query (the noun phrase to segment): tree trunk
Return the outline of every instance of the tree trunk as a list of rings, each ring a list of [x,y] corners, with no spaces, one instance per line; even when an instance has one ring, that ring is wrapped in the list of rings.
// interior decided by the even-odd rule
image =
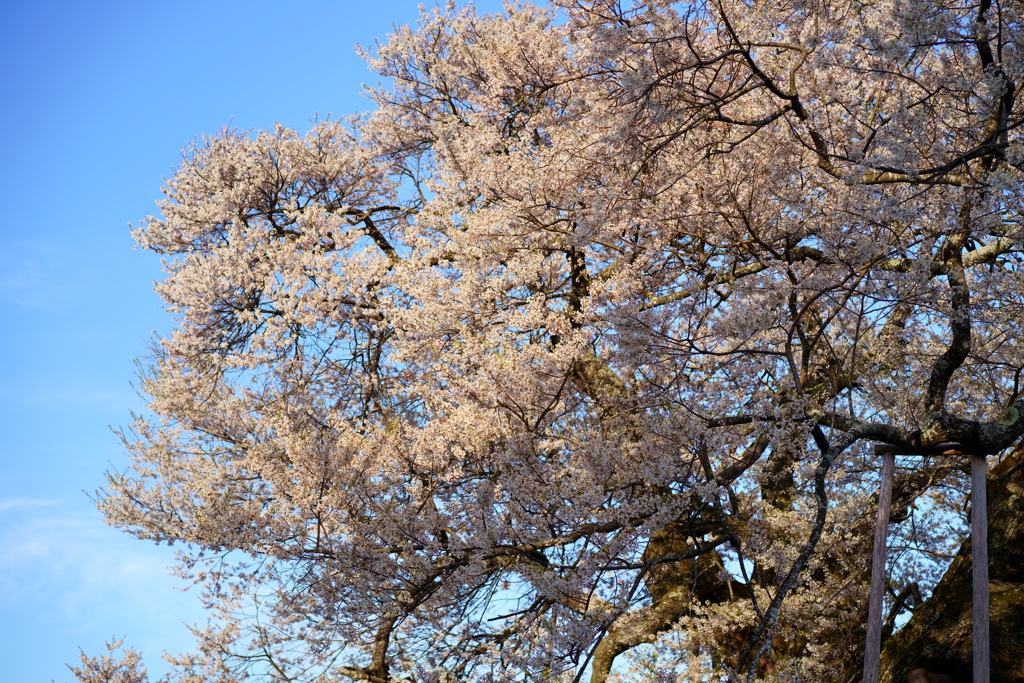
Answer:
[[[1024,488],[1024,450],[1019,448],[990,472],[987,483],[991,632],[991,683],[1024,683]],[[971,541],[967,538],[929,600],[917,609],[907,624],[884,643],[881,661],[880,683],[904,683],[912,671],[924,668],[930,673],[951,677],[955,683],[969,683],[973,680],[972,665],[972,570]]]

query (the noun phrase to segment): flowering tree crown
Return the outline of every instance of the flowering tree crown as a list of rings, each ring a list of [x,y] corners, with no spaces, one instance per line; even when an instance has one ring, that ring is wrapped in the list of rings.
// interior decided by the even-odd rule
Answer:
[[[183,569],[202,583],[217,618],[180,674],[208,679],[447,681],[606,680],[615,669],[635,681],[673,675],[691,679],[849,680],[859,672],[877,466],[868,446],[875,441],[918,450],[953,440],[990,455],[1007,452],[1024,432],[1022,316],[1021,66],[1021,4],[884,0],[873,3],[562,0],[544,8],[512,1],[502,15],[482,16],[470,8],[426,11],[416,27],[399,29],[365,57],[393,85],[370,91],[378,108],[363,117],[317,123],[305,134],[281,127],[252,134],[226,129],[188,147],[159,208],[134,231],[140,246],[165,256],[166,277],[156,288],[177,321],[142,378],[153,416],[125,432],[135,469],[112,476],[100,503],[110,522],[151,540],[187,543]],[[928,595],[963,538],[940,522],[960,518],[966,485],[957,463],[908,460],[898,476],[893,522],[908,520],[916,500],[934,522],[896,525],[893,542],[903,548],[892,581],[895,595],[914,582]],[[887,675],[902,681],[917,647],[905,637],[886,649]],[[1000,463],[1008,487],[1017,470]]]

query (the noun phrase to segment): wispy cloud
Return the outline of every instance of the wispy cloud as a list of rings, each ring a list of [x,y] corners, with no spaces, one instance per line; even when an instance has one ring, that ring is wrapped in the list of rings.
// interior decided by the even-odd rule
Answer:
[[[50,307],[74,297],[82,285],[82,267],[75,264],[73,256],[67,249],[56,245],[38,242],[15,241],[0,253],[0,301],[28,308]]]
[[[6,498],[0,500],[0,513],[10,510],[38,507],[52,506],[58,504],[58,501],[53,500],[22,498]]]
[[[0,612],[13,608],[34,608],[43,621],[47,616],[78,622],[83,629],[99,614],[108,613],[110,604],[131,604],[134,611],[158,613],[180,611],[182,582],[170,576],[168,566],[174,561],[170,550],[137,541],[105,526],[96,514],[70,515],[67,509],[56,509],[50,502],[24,499],[0,500],[0,511],[6,511],[3,527],[0,531],[0,546],[5,550],[0,556]]]
[[[15,628],[0,628],[6,644],[15,652],[45,644],[48,661],[35,663],[47,673],[41,680],[55,679],[63,683],[68,677],[60,662],[73,661],[79,647],[89,653],[98,652],[109,635],[127,636],[129,643],[144,650],[151,673],[159,674],[167,668],[158,657],[163,648],[173,652],[191,649],[194,641],[182,622],[191,623],[205,619],[194,592],[181,592],[187,584],[171,575],[167,567],[174,562],[171,549],[136,540],[104,525],[94,512],[41,499],[9,498],[0,501],[0,624],[17,624]]]
[[[129,389],[120,392],[41,385],[28,386],[7,384],[6,386],[0,384],[0,404],[14,404],[42,408],[58,407],[63,408],[71,407],[97,409],[114,409],[125,411],[139,408],[141,401],[137,395]]]

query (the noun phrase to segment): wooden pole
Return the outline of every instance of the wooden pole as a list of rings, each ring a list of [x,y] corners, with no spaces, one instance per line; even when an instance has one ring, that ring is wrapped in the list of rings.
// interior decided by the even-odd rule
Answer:
[[[987,539],[987,466],[985,456],[974,453],[972,457],[972,513],[973,629],[973,673],[974,683],[990,683],[989,631],[989,593]]]
[[[892,450],[883,450],[883,465],[875,532],[871,572],[871,582],[863,678],[863,683],[877,683],[879,674],[884,587],[886,574],[885,569],[885,560],[888,528],[891,509],[895,454]]]
[[[875,445],[875,455],[883,455],[883,469],[872,561],[872,574],[864,669],[862,683],[877,683],[879,674],[881,629],[885,570],[885,553],[891,504],[895,454],[911,455],[954,456],[971,455],[972,471],[972,561],[973,587],[972,599],[973,613],[973,683],[990,683],[989,617],[990,603],[988,572],[987,533],[987,465],[985,456],[971,452],[959,443],[943,443],[926,449],[906,450],[887,445]]]

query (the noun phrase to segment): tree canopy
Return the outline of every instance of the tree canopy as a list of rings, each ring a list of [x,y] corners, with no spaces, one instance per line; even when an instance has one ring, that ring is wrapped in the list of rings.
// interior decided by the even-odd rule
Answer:
[[[223,131],[188,146],[158,208],[134,230],[139,245],[164,256],[166,277],[156,288],[177,321],[173,332],[157,340],[141,384],[152,412],[123,433],[135,466],[110,478],[98,501],[109,522],[143,538],[183,545],[181,570],[202,585],[214,619],[176,674],[182,681],[471,681],[860,680],[878,466],[873,443],[919,450],[952,440],[992,456],[993,681],[1024,681],[1019,655],[1024,621],[1024,460],[1016,446],[1024,429],[1024,272],[1021,3],[1004,1],[880,0],[876,2],[557,0],[546,7],[511,1],[500,16],[452,6],[424,12],[417,26],[399,28],[365,57],[388,85],[369,91],[377,108],[353,119],[317,121],[309,130]],[[970,635],[957,588],[970,574],[964,517],[968,479],[961,461],[903,458],[896,479],[887,632],[913,607],[910,622],[884,642],[883,681],[903,681],[911,667],[957,676],[970,667]]]

